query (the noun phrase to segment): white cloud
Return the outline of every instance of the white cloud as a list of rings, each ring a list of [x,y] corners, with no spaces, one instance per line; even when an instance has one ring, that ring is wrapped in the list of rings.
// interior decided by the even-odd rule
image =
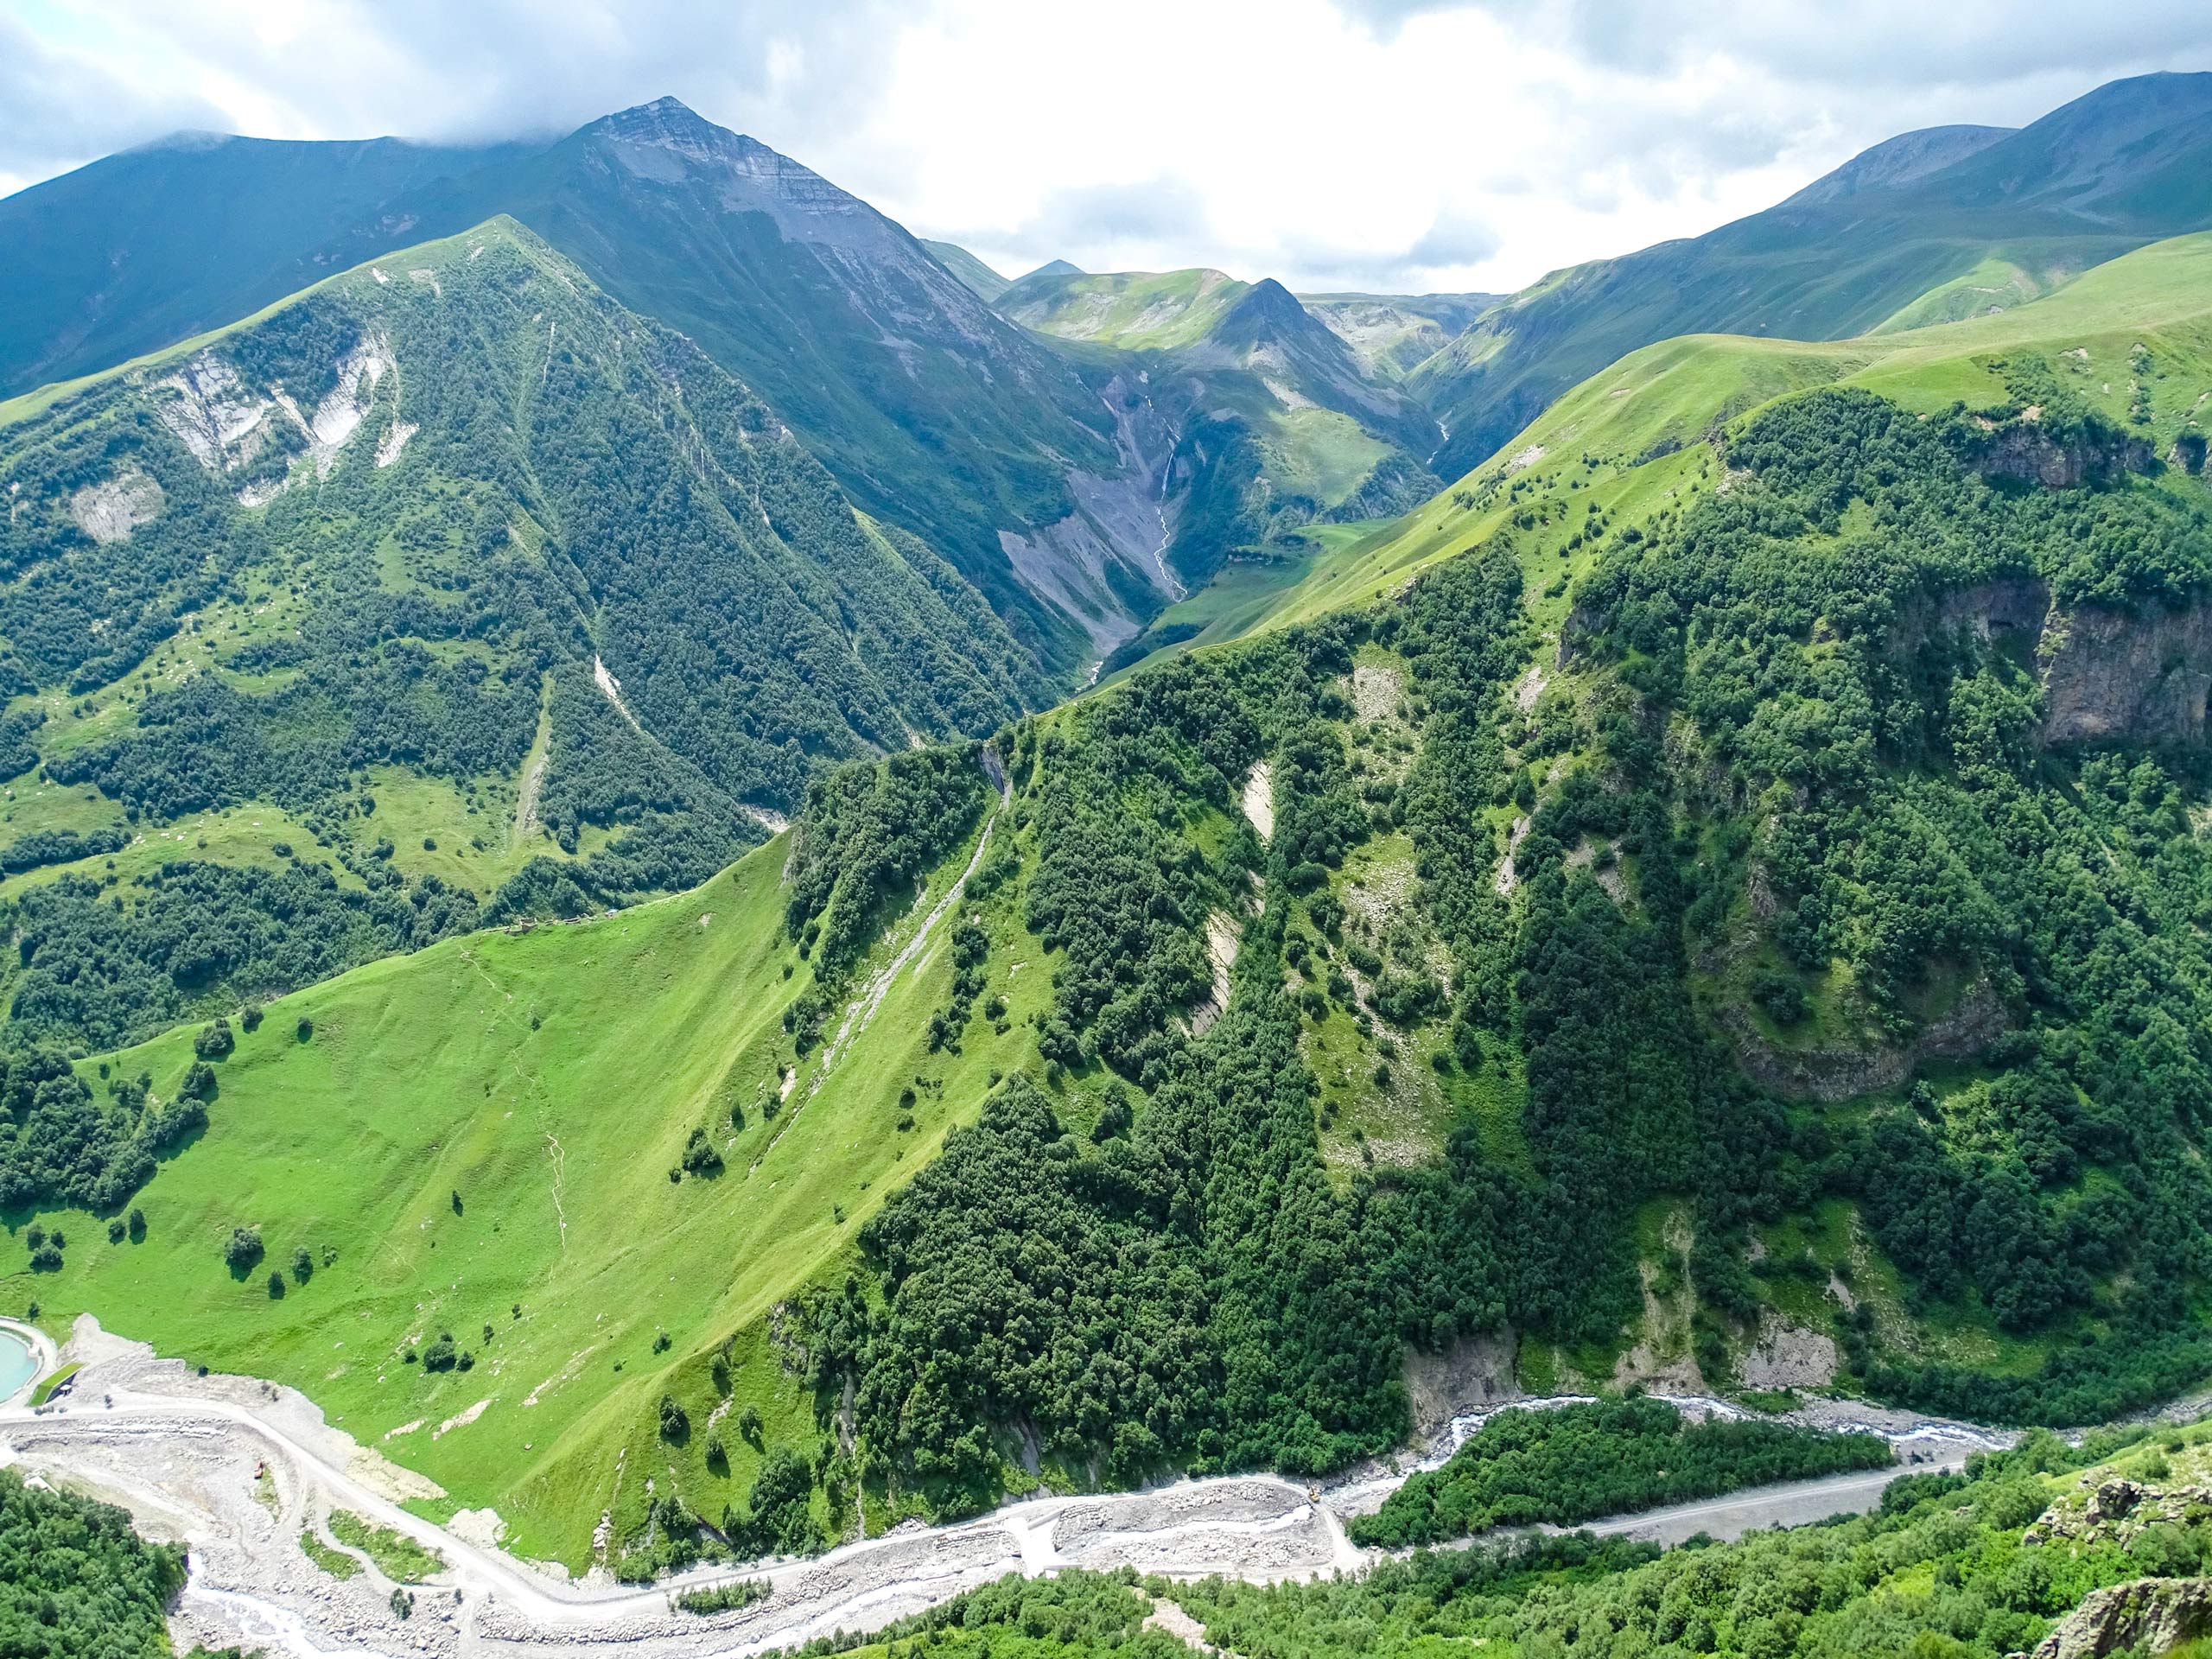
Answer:
[[[925,234],[955,237],[1012,273],[1057,256],[1095,270],[1204,264],[1301,285],[1509,289],[1556,266],[1700,231],[1770,203],[1870,143],[1910,127],[1955,121],[2022,122],[2118,74],[2212,61],[2212,10],[2126,0],[2087,8],[2069,0],[1873,0],[1846,8],[1803,0],[1122,0],[1111,9],[1058,0],[754,0],[710,8],[678,0],[581,0],[556,10],[524,0],[25,0],[0,67],[0,189],[185,123],[289,137],[404,134],[467,139],[558,130],[667,92],[796,156]]]

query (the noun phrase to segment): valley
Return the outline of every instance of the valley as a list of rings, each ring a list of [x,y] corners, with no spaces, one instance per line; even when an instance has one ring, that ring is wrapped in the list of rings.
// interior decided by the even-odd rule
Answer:
[[[1262,1476],[1188,1481],[1134,1494],[1029,1498],[972,1521],[847,1546],[812,1561],[766,1561],[748,1573],[771,1586],[765,1599],[734,1618],[678,1614],[670,1599],[695,1585],[728,1581],[729,1567],[702,1569],[644,1589],[568,1584],[495,1549],[468,1516],[445,1528],[427,1522],[350,1437],[334,1432],[303,1397],[233,1378],[197,1378],[86,1324],[72,1346],[92,1357],[65,1405],[40,1415],[5,1414],[13,1468],[58,1471],[189,1532],[196,1575],[184,1599],[185,1621],[201,1640],[267,1643],[302,1658],[338,1651],[512,1653],[604,1652],[608,1643],[657,1659],[753,1653],[921,1611],[1006,1573],[1128,1567],[1173,1580],[1224,1573],[1262,1585],[1361,1567],[1371,1556],[1346,1540],[1345,1521],[1370,1510],[1413,1470],[1438,1466],[1490,1414],[1471,1413],[1447,1424],[1427,1454],[1384,1475],[1363,1472],[1316,1487]],[[1596,1522],[1595,1535],[1674,1540],[1694,1531],[1724,1538],[1872,1506],[1895,1468],[1774,1486]],[[421,1611],[405,1621],[391,1617],[381,1574],[333,1580],[299,1553],[292,1535],[329,1527],[332,1514],[359,1514],[418,1541],[440,1564],[416,1592]],[[1955,1469],[1971,1452],[2010,1445],[2012,1434],[1875,1411],[1871,1421],[1908,1468]],[[1816,1410],[1812,1418],[1836,1430],[1860,1427],[1866,1418]],[[1682,1408],[1730,1415],[1724,1402],[1689,1400]],[[181,1444],[190,1449],[147,1460],[147,1447]]]
[[[845,1651],[1094,1652],[1571,1656],[1601,1624],[1633,1653],[2038,1655],[2124,1584],[2212,1567],[2201,1408],[2212,1367],[2212,500],[2203,463],[2212,394],[2212,75],[2119,81],[2028,124],[1905,133],[1735,225],[1492,293],[1313,292],[1210,268],[1004,274],[669,98],[528,142],[416,147],[192,138],[122,153],[0,202],[32,256],[0,278],[0,1305],[33,1347],[26,1389],[1,1338],[1,1529],[99,1531],[72,1494],[127,1508],[100,1548],[171,1596],[168,1642],[317,1654]],[[216,245],[167,217],[240,190],[263,207]]]

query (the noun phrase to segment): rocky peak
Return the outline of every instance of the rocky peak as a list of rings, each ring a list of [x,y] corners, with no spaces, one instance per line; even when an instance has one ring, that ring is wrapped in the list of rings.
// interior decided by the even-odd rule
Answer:
[[[633,179],[669,187],[702,187],[715,194],[724,212],[766,212],[788,239],[887,249],[891,244],[912,244],[898,228],[861,201],[804,166],[756,140],[709,121],[672,97],[607,116],[582,130],[580,138],[603,149]]]

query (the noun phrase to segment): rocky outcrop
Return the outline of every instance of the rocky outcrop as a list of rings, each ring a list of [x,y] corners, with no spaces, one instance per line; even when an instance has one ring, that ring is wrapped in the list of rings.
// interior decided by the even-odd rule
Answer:
[[[1997,428],[1978,446],[1974,461],[1983,476],[2039,484],[2050,489],[2070,488],[2124,472],[2145,470],[2151,460],[2151,447],[2145,440],[2094,426],[2064,433],[2044,427],[2038,420],[2024,418]]]
[[[1459,1338],[1447,1349],[1436,1354],[1409,1347],[1404,1357],[1402,1376],[1415,1439],[1422,1440],[1440,1432],[1456,1417],[1510,1403],[1522,1396],[1516,1379],[1517,1338],[1510,1329]]]
[[[127,541],[135,529],[159,516],[166,498],[158,481],[134,467],[128,467],[110,480],[79,489],[70,499],[71,515],[80,529],[97,543]]]
[[[2190,1452],[2189,1467],[2170,1468],[2156,1483],[2107,1474],[2101,1479],[2087,1474],[2056,1499],[2024,1533],[2023,1542],[2031,1545],[2062,1542],[2074,1546],[2099,1545],[2126,1548],[2149,1528],[2197,1525],[2212,1514],[2212,1463],[2201,1448]]]
[[[2048,744],[2129,741],[2196,747],[2204,741],[2208,696],[2212,698],[2212,607],[2201,599],[2177,610],[2149,606],[2136,613],[2084,606],[2047,624],[2038,645],[2045,709],[2042,739]]]
[[[1891,634],[1895,654],[1910,657],[1939,635],[1964,635],[1980,645],[2015,644],[2031,650],[2045,702],[2041,740],[2047,746],[2121,741],[2195,747],[2204,741],[2208,699],[2212,699],[2212,600],[2200,597],[2177,607],[2152,603],[2132,608],[2088,604],[2069,610],[2054,607],[2047,584],[2034,577],[2005,578],[1923,598],[1900,613]]]
[[[2096,1659],[2127,1649],[2156,1655],[2212,1631],[2212,1579],[2143,1579],[2094,1592],[2045,1637],[2034,1651],[2034,1659]]]
[[[1718,1018],[1732,1039],[1738,1067],[1755,1083],[1781,1097],[1837,1102],[1903,1084],[1921,1059],[1966,1059],[1980,1054],[2009,1027],[2009,1015],[1986,981],[1970,987],[1948,1013],[1931,1021],[1910,1044],[1815,1049],[1778,1049],[1766,1041],[1742,1009],[1723,1009]]]

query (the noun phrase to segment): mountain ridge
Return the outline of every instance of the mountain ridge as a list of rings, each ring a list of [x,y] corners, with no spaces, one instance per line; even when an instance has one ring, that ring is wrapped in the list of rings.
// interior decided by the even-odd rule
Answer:
[[[2212,223],[2212,194],[2202,163],[2212,152],[2212,73],[2153,75],[2107,84],[2018,130],[1934,129],[1880,143],[1780,204],[1704,234],[1560,270],[1503,302],[1408,376],[1408,385],[1433,409],[1452,434],[1436,466],[1446,474],[1468,470],[1574,383],[1630,350],[1659,339],[1700,332],[1766,333],[1795,339],[1840,338],[1863,331],[1992,258],[2022,268],[2026,297],[2135,246]]]

